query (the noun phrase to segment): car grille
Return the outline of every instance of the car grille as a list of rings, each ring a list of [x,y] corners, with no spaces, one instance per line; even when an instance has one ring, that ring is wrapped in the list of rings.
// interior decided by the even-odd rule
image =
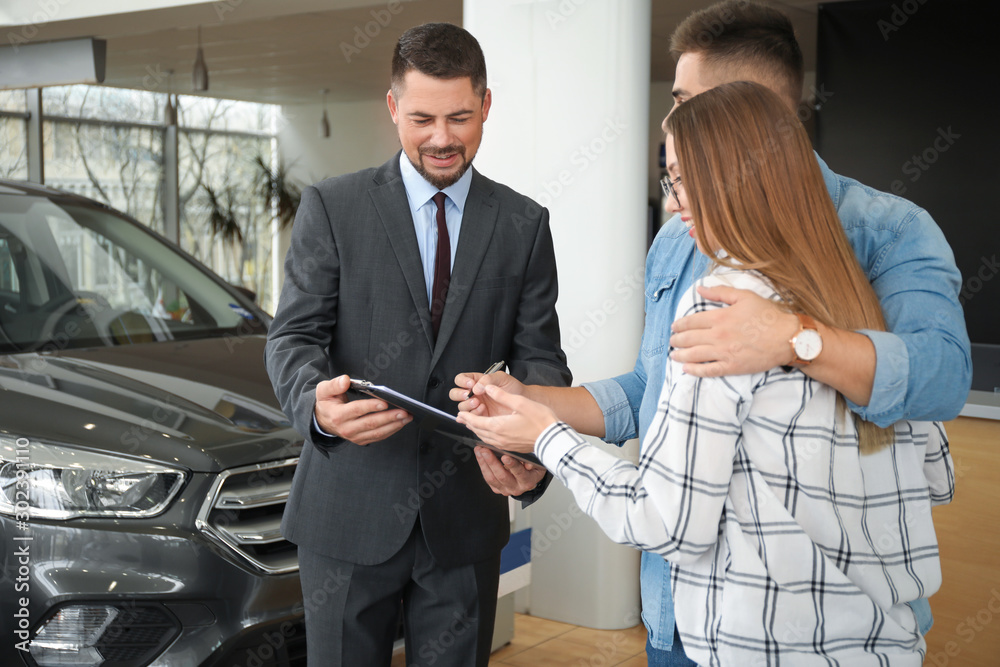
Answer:
[[[197,527],[215,542],[221,543],[255,568],[270,575],[298,571],[297,548],[281,536],[280,523],[290,490],[298,458],[294,458],[224,471],[219,475],[197,520]]]

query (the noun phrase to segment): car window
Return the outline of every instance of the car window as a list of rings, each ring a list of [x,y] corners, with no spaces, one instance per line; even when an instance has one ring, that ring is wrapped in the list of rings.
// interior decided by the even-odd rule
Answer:
[[[58,204],[42,197],[0,196],[0,348],[4,351],[54,350],[99,345],[122,345],[221,335],[235,331],[262,331],[264,324],[256,313],[239,303],[191,260],[140,226],[100,208],[74,204]]]

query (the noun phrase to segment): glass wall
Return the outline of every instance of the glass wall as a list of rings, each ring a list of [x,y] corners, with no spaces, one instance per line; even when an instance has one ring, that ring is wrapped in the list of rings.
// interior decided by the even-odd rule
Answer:
[[[27,161],[27,135],[26,120],[24,116],[26,109],[26,101],[24,91],[20,90],[0,90],[0,178],[16,180],[24,180],[28,178]]]
[[[43,125],[44,164],[46,185],[101,201],[128,214],[159,232],[164,231],[161,191],[163,179],[163,133],[159,128],[88,122],[84,120],[46,120]]]
[[[242,285],[258,294],[258,303],[266,310],[273,311],[273,296],[270,292],[271,258],[271,222],[270,207],[258,194],[264,166],[270,170],[274,138],[270,131],[277,108],[272,106],[181,95],[178,106],[180,131],[178,135],[180,246],[213,268],[229,282]]]
[[[263,309],[273,312],[276,296],[271,291],[272,256],[272,218],[269,204],[260,197],[258,185],[273,162],[278,106],[182,95],[177,97],[178,121],[179,238],[173,240],[232,283],[254,290]],[[166,94],[107,87],[77,85],[45,88],[43,92],[43,148],[46,185],[87,196],[125,212],[159,232],[165,233],[164,208],[166,133],[162,118]],[[25,91],[0,91],[0,178],[27,179]]]
[[[27,160],[26,129],[26,121],[23,117],[0,115],[0,158],[0,178],[18,180],[25,180],[28,176]]]

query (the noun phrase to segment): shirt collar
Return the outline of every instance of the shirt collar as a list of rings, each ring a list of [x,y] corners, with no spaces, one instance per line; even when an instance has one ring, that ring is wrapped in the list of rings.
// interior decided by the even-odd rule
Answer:
[[[832,171],[821,157],[814,150],[814,154],[818,163],[826,186],[833,201],[835,208],[839,209],[841,204],[840,200],[841,194],[839,185],[840,185],[837,175]]]
[[[400,151],[400,168],[403,182],[411,208],[415,211],[422,207],[439,191],[418,173],[404,151]],[[471,166],[457,182],[442,190],[457,207],[460,214],[464,213],[464,209],[471,187],[472,171]]]

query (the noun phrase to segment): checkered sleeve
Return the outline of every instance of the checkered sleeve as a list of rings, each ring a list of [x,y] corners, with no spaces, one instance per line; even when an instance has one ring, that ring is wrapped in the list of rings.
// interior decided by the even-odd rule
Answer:
[[[930,498],[932,505],[948,504],[952,501],[955,489],[955,478],[953,464],[944,427],[940,422],[934,422],[930,427],[924,460],[924,473],[928,483]]]
[[[721,378],[699,378],[681,373],[679,364],[672,361],[655,416],[643,444],[643,451],[638,466],[595,447],[562,422],[549,427],[536,441],[536,452],[544,463],[572,492],[581,509],[596,520],[607,535],[615,541],[660,554],[677,563],[691,562],[718,543],[720,520],[728,491],[742,420],[750,406],[752,375]],[[692,293],[685,296],[687,312],[714,307]]]

